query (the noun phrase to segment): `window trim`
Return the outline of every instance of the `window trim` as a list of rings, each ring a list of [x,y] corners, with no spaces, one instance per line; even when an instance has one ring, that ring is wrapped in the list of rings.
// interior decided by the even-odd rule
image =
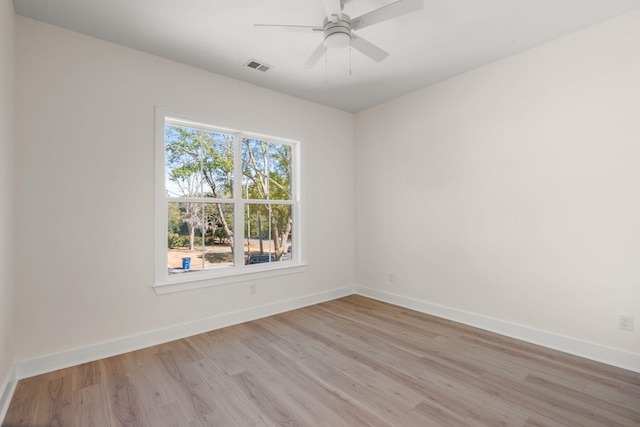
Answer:
[[[301,169],[301,138],[294,138],[270,135],[252,128],[159,107],[155,107],[154,160],[155,164],[154,201],[154,282],[153,287],[158,294],[162,294],[200,288],[261,279],[288,274],[300,273],[305,271],[303,236],[304,232],[302,195],[301,186],[302,182]],[[167,122],[174,124],[228,133],[232,135],[266,140],[270,142],[283,143],[292,146],[292,196],[290,200],[272,200],[273,204],[290,204],[293,208],[293,222],[296,227],[292,237],[293,251],[293,259],[274,263],[257,264],[244,266],[244,249],[234,251],[234,259],[235,265],[231,267],[171,275],[167,271],[168,260],[167,251],[168,201],[165,192],[165,157],[166,153],[165,126]],[[244,224],[244,210],[245,202],[241,192],[234,191],[234,199],[218,199],[224,203],[232,203],[234,207],[234,224]],[[242,165],[242,152],[236,148],[242,144],[240,138],[240,143],[234,142],[234,177],[236,185],[242,185],[242,168],[235,165]],[[244,241],[244,225],[239,228],[234,227],[234,233],[241,238],[234,239],[235,243]]]

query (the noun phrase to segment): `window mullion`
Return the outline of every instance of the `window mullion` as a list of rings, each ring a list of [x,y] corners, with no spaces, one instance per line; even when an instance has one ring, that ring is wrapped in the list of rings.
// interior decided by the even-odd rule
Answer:
[[[234,211],[234,227],[233,231],[234,235],[233,239],[234,251],[234,263],[236,267],[240,267],[244,265],[244,204],[242,190],[242,180],[243,176],[242,165],[242,134],[236,133],[234,136],[234,177],[233,191]]]
[[[201,245],[202,267],[203,272],[206,268],[205,237],[206,239],[206,203],[203,202],[200,209],[201,213],[201,228],[200,232],[201,238]]]

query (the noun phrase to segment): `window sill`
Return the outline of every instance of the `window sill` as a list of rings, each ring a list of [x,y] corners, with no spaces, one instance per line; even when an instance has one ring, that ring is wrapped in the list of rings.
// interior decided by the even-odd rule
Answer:
[[[236,270],[230,271],[226,274],[219,271],[212,274],[203,273],[199,274],[188,274],[167,277],[167,283],[156,284],[153,286],[156,293],[159,295],[209,287],[247,281],[256,280],[284,275],[300,273],[306,271],[306,264],[293,264],[284,266],[280,265],[276,266],[256,266],[251,268],[251,271],[245,271],[239,272]]]

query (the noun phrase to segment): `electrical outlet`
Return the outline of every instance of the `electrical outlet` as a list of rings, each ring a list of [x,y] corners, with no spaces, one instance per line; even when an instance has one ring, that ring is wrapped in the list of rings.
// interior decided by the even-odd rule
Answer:
[[[250,285],[250,289],[249,290],[250,294],[256,294],[257,290],[256,288],[256,284],[254,283]]]
[[[619,318],[619,329],[630,331],[634,331],[634,320],[632,316],[620,315]]]

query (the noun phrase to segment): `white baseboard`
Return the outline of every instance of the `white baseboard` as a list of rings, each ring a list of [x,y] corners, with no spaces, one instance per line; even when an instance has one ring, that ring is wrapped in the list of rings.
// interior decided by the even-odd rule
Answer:
[[[277,314],[353,294],[357,294],[458,322],[568,353],[640,373],[640,355],[626,352],[523,326],[466,312],[387,292],[359,286],[342,288],[224,314],[201,320],[100,343],[15,363],[0,390],[0,410],[6,409],[18,380],[41,374],[164,343],[209,331]]]
[[[18,380],[53,371],[148,347],[229,326],[277,314],[353,294],[355,287],[345,287],[329,291],[242,310],[171,327],[113,340],[19,362],[15,363],[15,376]]]
[[[14,393],[17,382],[16,371],[15,365],[12,365],[9,370],[4,380],[0,386],[0,423],[1,425],[6,415],[11,401]]]
[[[424,313],[458,322],[542,346],[621,368],[640,373],[640,355],[619,350],[532,328],[503,321],[434,304],[424,301],[366,287],[356,286],[356,293],[360,295],[407,308]]]

